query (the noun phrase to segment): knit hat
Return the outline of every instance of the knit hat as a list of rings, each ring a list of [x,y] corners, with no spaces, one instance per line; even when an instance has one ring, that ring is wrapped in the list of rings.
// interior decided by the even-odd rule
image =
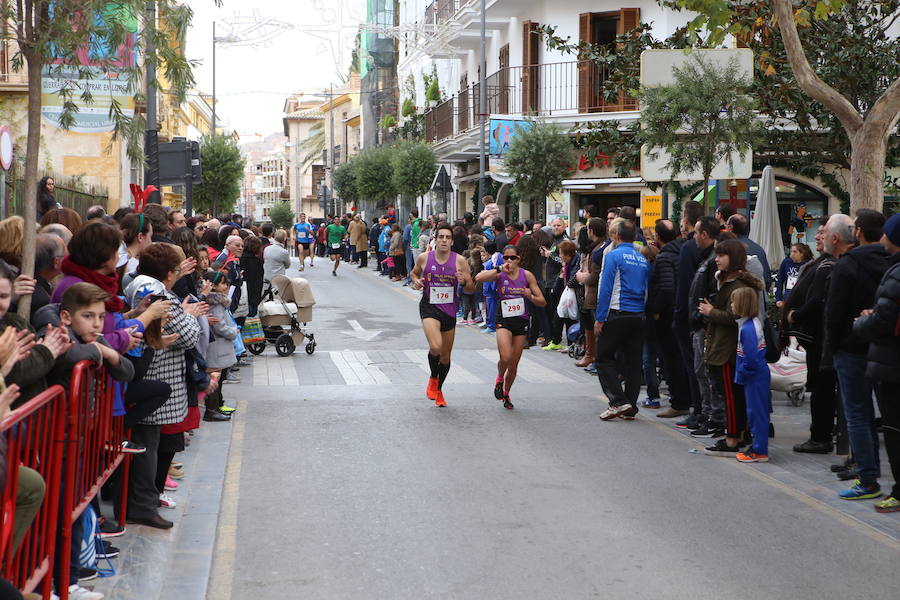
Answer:
[[[884,235],[889,239],[891,243],[897,246],[900,246],[900,212],[890,217],[885,223],[883,229]]]

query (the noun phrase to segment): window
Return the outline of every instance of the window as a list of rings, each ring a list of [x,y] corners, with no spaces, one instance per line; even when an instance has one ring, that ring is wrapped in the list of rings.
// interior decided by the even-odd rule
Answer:
[[[803,183],[786,178],[776,177],[775,183],[779,217],[782,233],[782,239],[786,248],[796,241],[799,235],[802,241],[814,248],[815,220],[820,217],[828,215],[828,197],[823,193]],[[749,181],[748,193],[751,216],[755,210],[756,198],[759,187],[759,174]],[[788,234],[792,224],[794,228],[793,236]]]

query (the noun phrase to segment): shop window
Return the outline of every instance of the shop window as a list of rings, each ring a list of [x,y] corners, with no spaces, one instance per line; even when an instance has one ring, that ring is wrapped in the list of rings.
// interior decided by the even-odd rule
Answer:
[[[814,238],[816,229],[815,222],[820,217],[828,215],[828,197],[823,193],[803,183],[786,178],[776,177],[775,181],[778,210],[782,233],[782,238],[785,248],[789,248],[791,244],[799,241],[814,248],[815,244]],[[749,203],[751,220],[755,211],[756,197],[759,187],[758,174],[749,181]]]

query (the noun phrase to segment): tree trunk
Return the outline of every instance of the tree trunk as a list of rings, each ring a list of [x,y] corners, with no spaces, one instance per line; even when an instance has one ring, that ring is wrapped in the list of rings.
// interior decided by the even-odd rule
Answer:
[[[851,166],[849,191],[851,200],[850,209],[851,215],[855,215],[856,211],[862,208],[866,208],[881,211],[883,204],[885,161],[887,141],[880,131],[864,125],[851,139]]]
[[[26,54],[27,63],[28,85],[27,122],[28,126],[24,175],[24,201],[23,205],[24,233],[22,256],[22,274],[34,277],[36,233],[37,189],[41,130],[42,86],[41,76],[42,64],[39,52],[30,52]],[[18,315],[30,320],[31,295],[21,296],[18,302]]]

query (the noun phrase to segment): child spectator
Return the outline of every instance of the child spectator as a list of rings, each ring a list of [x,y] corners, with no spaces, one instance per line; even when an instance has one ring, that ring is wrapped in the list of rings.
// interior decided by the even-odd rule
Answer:
[[[782,308],[784,302],[788,297],[799,277],[802,267],[812,260],[812,253],[810,247],[803,243],[796,243],[791,246],[790,254],[781,263],[777,276],[775,295],[777,308]]]
[[[759,316],[759,307],[756,289],[745,287],[734,290],[731,299],[731,310],[738,318],[738,337],[735,376],[735,383],[742,385],[744,389],[749,432],[753,438],[750,452],[737,452],[736,459],[741,462],[768,462],[770,372],[765,358],[766,350],[763,324]]]
[[[207,316],[211,318],[213,339],[208,346],[205,357],[208,371],[211,375],[219,373],[218,381],[224,381],[228,370],[236,364],[236,358],[233,342],[238,336],[238,328],[229,317],[229,310],[230,300],[228,296],[228,291],[230,284],[228,279],[222,272],[209,272],[206,277],[213,287],[205,299],[210,308]],[[203,420],[208,422],[227,421],[231,418],[221,410],[224,403],[220,386],[205,397],[205,409]]]

